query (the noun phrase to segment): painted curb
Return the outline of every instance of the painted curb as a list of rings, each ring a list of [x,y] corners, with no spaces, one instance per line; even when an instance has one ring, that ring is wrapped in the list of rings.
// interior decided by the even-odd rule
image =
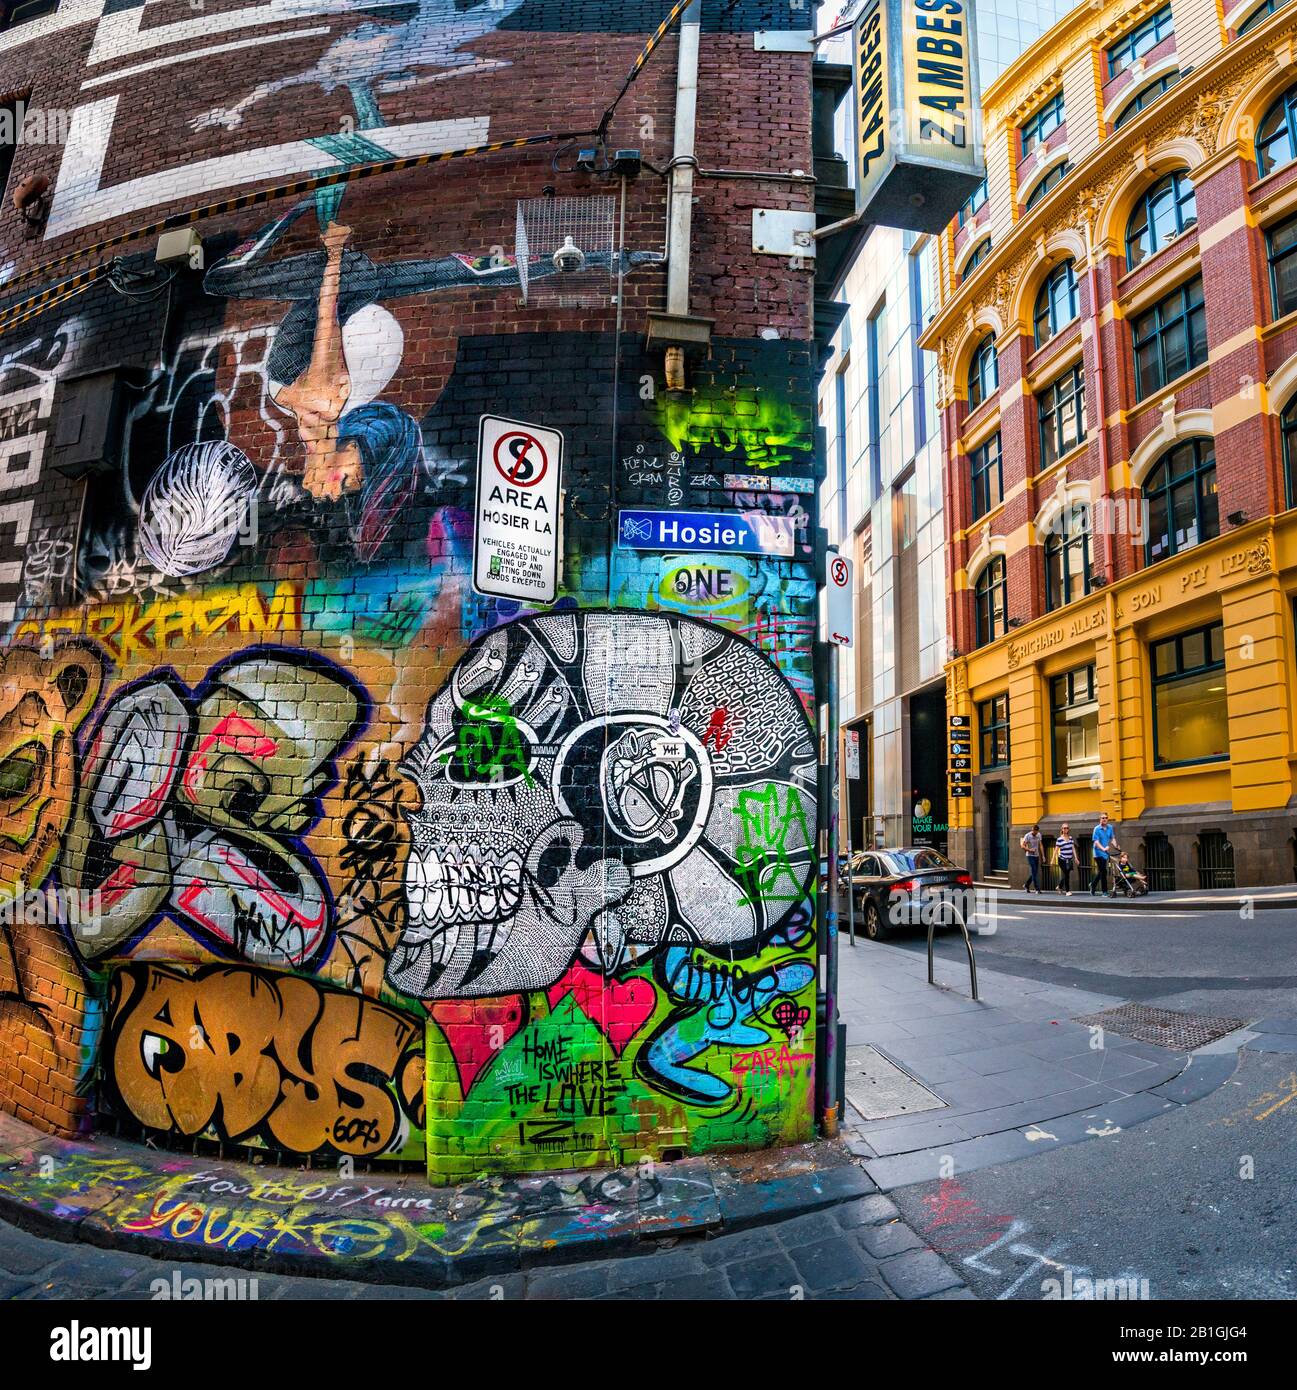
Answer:
[[[181,1155],[105,1138],[92,1143],[51,1138],[0,1115],[0,1218],[38,1235],[185,1264],[202,1261],[264,1272],[441,1289],[464,1285],[492,1276],[653,1251],[661,1238],[729,1234],[850,1203],[878,1191],[841,1144],[829,1141],[762,1153],[760,1176],[748,1176],[755,1165],[727,1167],[712,1155],[659,1165],[647,1179],[638,1169],[577,1171],[471,1184],[458,1188],[431,1188],[407,1175],[368,1172],[343,1183],[334,1175]]]

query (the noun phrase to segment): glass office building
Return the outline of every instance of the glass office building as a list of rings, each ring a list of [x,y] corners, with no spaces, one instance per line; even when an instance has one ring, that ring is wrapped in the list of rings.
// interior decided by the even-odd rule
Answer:
[[[840,656],[840,717],[845,737],[842,785],[842,838],[856,848],[871,844],[947,843],[945,664],[948,656],[945,607],[942,447],[937,411],[936,358],[918,348],[917,338],[936,306],[936,247],[933,238],[876,226],[846,268],[837,297],[849,305],[821,380],[819,419],[826,432],[828,468],[820,516],[833,544],[856,560],[856,646]],[[976,5],[980,85],[987,89],[1011,62],[1075,6],[1072,1],[982,0]],[[839,109],[840,148],[851,149],[852,102]],[[837,62],[850,62],[849,40],[841,39],[821,55]],[[862,7],[843,7],[840,23]]]

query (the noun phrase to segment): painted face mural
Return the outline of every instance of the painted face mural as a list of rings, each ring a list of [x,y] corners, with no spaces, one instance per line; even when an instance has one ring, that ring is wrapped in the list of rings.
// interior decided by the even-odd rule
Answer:
[[[0,1057],[34,1068],[49,1079],[45,1117],[67,1123],[76,1106],[75,1093],[80,1080],[84,990],[79,969],[56,924],[61,913],[45,895],[32,902],[31,891],[42,887],[61,847],[77,790],[77,755],[74,734],[99,696],[104,664],[88,645],[71,641],[45,655],[31,646],[15,646],[0,655],[0,901]],[[0,1110],[24,1114],[20,1072],[0,1066]]]
[[[212,942],[257,964],[300,965],[317,954],[329,931],[330,898],[321,873],[300,839],[318,817],[318,796],[336,780],[332,758],[349,743],[360,724],[361,697],[341,669],[301,652],[264,651],[217,665],[193,694],[172,675],[157,675],[116,695],[94,733],[65,865],[78,888],[101,890],[105,919],[76,926],[77,944],[92,957],[118,946],[163,912]]]
[[[814,743],[799,701],[771,664],[743,640],[691,619],[623,612],[566,613],[525,619],[496,630],[470,648],[428,707],[425,734],[402,767],[422,793],[422,809],[411,814],[412,845],[406,872],[408,926],[387,967],[388,982],[409,996],[452,999],[549,988],[576,960],[610,973],[670,940],[734,954],[757,948],[811,889],[815,774]]]
[[[33,647],[18,646],[0,654],[0,892],[10,895],[42,883],[61,845],[77,790],[75,732],[98,697],[103,678],[103,662],[89,644],[68,643],[46,657]]]
[[[370,1157],[400,1149],[423,1124],[423,1032],[413,1019],[360,996],[291,976],[278,976],[243,968],[208,967],[191,975],[169,968],[138,965],[117,970],[112,979],[106,1058],[119,1109],[152,1130],[190,1137],[204,1135],[233,1143],[253,1139],[293,1153],[335,1152]]]

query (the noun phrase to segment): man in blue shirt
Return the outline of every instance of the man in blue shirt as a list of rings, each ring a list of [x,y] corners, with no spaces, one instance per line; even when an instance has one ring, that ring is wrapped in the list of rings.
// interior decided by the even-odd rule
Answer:
[[[1106,812],[1101,814],[1099,822],[1092,834],[1093,872],[1090,887],[1091,896],[1100,890],[1111,897],[1108,875],[1110,854],[1119,850],[1115,837],[1115,832]]]

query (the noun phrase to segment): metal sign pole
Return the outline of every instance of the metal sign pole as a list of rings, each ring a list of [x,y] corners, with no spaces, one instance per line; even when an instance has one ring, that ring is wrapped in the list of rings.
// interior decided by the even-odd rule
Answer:
[[[850,799],[851,795],[850,778],[847,778],[848,813],[846,823],[847,893],[850,943],[853,948],[856,944],[856,935],[854,909],[853,853],[852,834],[852,822],[850,810]]]

